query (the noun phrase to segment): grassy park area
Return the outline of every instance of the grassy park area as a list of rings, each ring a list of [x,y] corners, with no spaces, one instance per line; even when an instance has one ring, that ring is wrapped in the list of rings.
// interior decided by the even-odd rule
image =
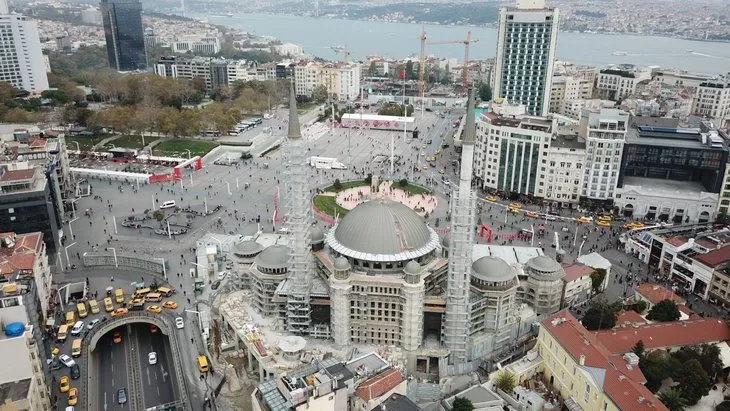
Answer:
[[[336,189],[334,184],[329,186],[324,189],[324,191],[329,192],[336,192],[351,188],[370,185],[364,180],[353,180],[351,181],[347,181],[340,183],[341,187],[338,189]]]
[[[215,148],[218,144],[214,142],[193,140],[171,139],[160,143],[153,147],[153,155],[160,156],[166,156],[186,158],[190,155],[190,157],[199,156],[203,156]],[[191,151],[189,154],[187,150]]]
[[[111,148],[115,147],[124,148],[135,149],[140,150],[145,146],[159,139],[159,137],[145,137],[143,142],[142,136],[136,135],[124,135],[110,142],[105,145],[106,148]]]
[[[316,195],[313,200],[314,206],[322,212],[333,217],[337,215],[341,218],[348,213],[348,210],[337,204],[334,196],[324,195]]]
[[[65,138],[66,145],[68,150],[76,151],[78,147],[78,149],[83,152],[90,151],[92,147],[100,142],[105,138],[110,136],[104,134],[100,135],[89,136],[73,135],[66,135]]]

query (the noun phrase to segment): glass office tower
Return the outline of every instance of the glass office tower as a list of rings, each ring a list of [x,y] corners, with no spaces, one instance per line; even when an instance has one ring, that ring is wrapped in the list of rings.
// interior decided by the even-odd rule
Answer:
[[[146,66],[146,60],[143,29],[141,17],[142,7],[140,0],[102,0],[100,4],[106,41],[109,64],[111,68],[120,71],[144,70]]]

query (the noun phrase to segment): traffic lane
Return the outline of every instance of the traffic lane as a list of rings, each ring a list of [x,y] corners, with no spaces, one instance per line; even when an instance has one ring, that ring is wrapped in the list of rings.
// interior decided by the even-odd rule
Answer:
[[[159,332],[152,335],[152,345],[157,353],[159,366],[156,370],[157,382],[156,384],[159,390],[158,395],[158,400],[160,404],[168,403],[176,400],[173,384],[177,382],[173,362],[174,360],[173,355],[175,355],[170,348],[168,337]],[[172,332],[177,331],[174,328]]]
[[[99,364],[96,374],[98,385],[98,402],[105,410],[114,409],[124,409],[126,404],[119,405],[117,395],[119,388],[126,388],[129,396],[128,385],[128,374],[126,358],[126,353],[124,346],[127,335],[123,327],[119,327],[109,332],[100,339],[96,347],[95,354],[97,356],[95,362]],[[113,343],[112,336],[115,330],[120,330],[122,337],[122,342],[117,344]]]
[[[170,363],[166,354],[169,350],[165,348],[165,338],[159,330],[155,333],[150,333],[148,325],[140,325],[135,328],[135,333],[140,351],[138,367],[140,374],[144,396],[144,408],[150,408],[162,404],[174,401],[174,395],[172,387],[173,379],[170,374]],[[150,366],[148,356],[151,351],[157,353],[157,364],[151,365]]]

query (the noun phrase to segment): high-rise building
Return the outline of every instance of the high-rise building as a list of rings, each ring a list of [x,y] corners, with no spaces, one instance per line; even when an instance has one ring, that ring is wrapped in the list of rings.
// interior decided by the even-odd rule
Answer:
[[[3,41],[0,45],[0,81],[5,81],[20,89],[34,93],[39,93],[49,88],[43,55],[39,38],[37,23],[21,15],[10,14],[8,8],[6,0],[0,0],[0,30],[3,34]]]
[[[553,69],[553,63],[555,59],[559,21],[559,10],[555,8],[547,8],[544,0],[518,0],[516,8],[500,8],[499,27],[497,41],[496,62],[494,73],[493,95],[498,98],[503,98],[514,104],[518,103],[526,106],[527,112],[533,115],[546,115],[548,111]]]
[[[616,109],[602,109],[597,113],[593,112],[584,117],[581,124],[582,132],[586,139],[586,157],[582,193],[582,201],[590,203],[602,203],[606,206],[612,206],[615,190],[619,181],[619,174],[629,120],[629,113]]]
[[[694,114],[705,117],[720,120],[726,117],[730,116],[730,72],[728,76],[702,82],[697,88],[693,109]]]
[[[120,71],[144,70],[146,66],[146,60],[144,38],[144,33],[141,16],[142,6],[140,0],[101,0],[100,6],[102,15],[109,63],[111,68]]]

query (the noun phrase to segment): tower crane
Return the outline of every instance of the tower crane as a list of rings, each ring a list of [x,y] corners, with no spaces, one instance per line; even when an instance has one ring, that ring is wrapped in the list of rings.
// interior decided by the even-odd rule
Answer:
[[[478,39],[471,39],[471,31],[469,31],[465,40],[444,41],[428,42],[425,44],[463,44],[465,47],[465,51],[463,68],[462,73],[462,82],[464,89],[468,89],[468,73],[469,51],[469,47],[471,43],[475,43],[479,41]]]

